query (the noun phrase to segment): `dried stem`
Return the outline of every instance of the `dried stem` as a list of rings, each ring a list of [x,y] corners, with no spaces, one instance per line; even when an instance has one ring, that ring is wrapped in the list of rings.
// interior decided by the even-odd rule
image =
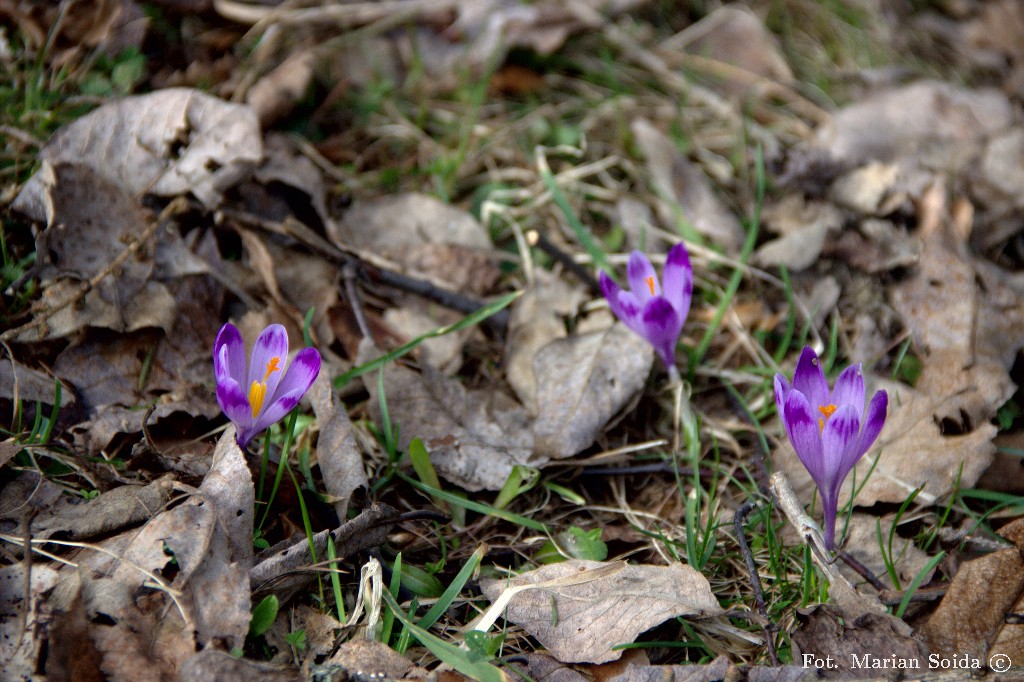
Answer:
[[[755,605],[759,613],[764,619],[763,626],[765,633],[765,640],[769,655],[773,665],[778,667],[779,663],[774,643],[774,636],[778,629],[777,625],[771,621],[768,615],[761,584],[754,559],[745,537],[744,528],[745,517],[757,506],[754,502],[746,502],[736,512],[734,518],[734,528],[737,542],[743,556],[754,593]]]

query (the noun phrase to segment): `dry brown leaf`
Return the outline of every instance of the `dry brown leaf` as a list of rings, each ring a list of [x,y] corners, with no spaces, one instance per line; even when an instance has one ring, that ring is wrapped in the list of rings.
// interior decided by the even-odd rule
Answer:
[[[215,680],[219,682],[252,682],[256,680],[263,682],[298,682],[304,678],[290,667],[283,667],[244,658],[237,658],[226,652],[207,649],[190,657],[181,664],[180,675],[177,679],[184,680]]]
[[[52,405],[56,394],[56,379],[52,374],[28,367],[9,358],[0,358],[0,398],[9,400],[18,399],[23,400],[27,403],[38,401],[46,405]],[[64,387],[61,393],[61,409],[70,405],[75,401],[73,392]]]
[[[333,655],[325,663],[340,666],[349,674],[350,679],[357,673],[367,676],[377,676],[378,678],[401,679],[414,667],[411,661],[397,653],[390,647],[379,641],[355,638],[341,644]]]
[[[363,463],[363,456],[355,437],[353,426],[343,405],[338,401],[331,385],[331,380],[325,372],[321,371],[310,390],[309,395],[317,420],[319,431],[316,450],[316,459],[326,491],[331,496],[339,519],[346,519],[349,500],[355,489],[369,487]]]
[[[14,204],[16,209],[41,220],[45,214],[45,167],[69,162],[85,165],[131,195],[150,193],[162,196],[174,196],[190,192],[211,209],[219,205],[222,193],[250,174],[262,157],[261,132],[254,112],[247,106],[228,103],[201,91],[185,88],[169,88],[144,95],[129,97],[106,104],[58,130],[39,154],[44,167],[26,183]]]
[[[546,270],[537,270],[534,285],[512,304],[505,347],[505,359],[506,377],[520,401],[533,415],[537,414],[536,396],[537,379],[534,373],[534,360],[538,350],[551,341],[566,336],[565,324],[562,318],[571,314],[583,300],[582,291],[570,287],[563,279]]]
[[[481,590],[494,603],[506,589],[555,580],[565,581],[561,586],[528,589],[516,595],[507,607],[506,619],[526,629],[560,661],[600,663],[617,659],[623,651],[613,649],[614,645],[633,642],[639,634],[670,618],[682,616],[704,617],[723,613],[705,577],[691,567],[680,563],[664,566],[623,564],[621,570],[584,582],[574,581],[575,577],[586,578],[585,572],[611,565],[587,560],[570,560],[530,571],[508,580],[481,580]]]
[[[932,651],[946,657],[966,655],[985,664],[992,655],[999,652],[1008,655],[1013,663],[1019,665],[1024,658],[1024,625],[1007,623],[1007,614],[1020,612],[1024,595],[1024,520],[1017,520],[1004,527],[999,533],[1016,545],[964,563],[954,577],[942,601],[921,629]]]
[[[354,204],[338,225],[327,225],[329,237],[342,248],[354,248],[378,254],[402,266],[407,274],[441,281],[454,290],[465,290],[478,295],[485,293],[497,279],[498,271],[487,254],[494,247],[486,230],[471,214],[425,194],[407,193]]]
[[[46,628],[44,623],[48,615],[44,609],[44,598],[58,583],[58,572],[44,565],[32,565],[30,579],[26,583],[26,567],[22,562],[0,568],[0,680],[28,680],[33,678],[40,658],[40,651],[45,641]]]
[[[806,661],[805,666],[816,670],[825,679],[855,679],[870,678],[875,672],[858,672],[859,668],[872,669],[871,661],[880,661],[883,666],[893,660],[923,670],[929,669],[928,650],[924,643],[906,633],[910,631],[903,622],[885,614],[864,614],[853,619],[836,607],[827,604],[815,607],[806,615],[797,615],[802,624],[792,636],[794,645],[793,660],[797,663]]]
[[[653,349],[646,341],[619,322],[605,331],[553,340],[537,351],[532,372],[537,379],[537,418],[533,425],[535,454],[558,459],[573,456],[590,445],[612,417],[624,407],[643,387],[654,360]]]
[[[921,81],[879,91],[861,99],[838,111],[830,122],[819,128],[814,143],[816,149],[826,151],[834,159],[854,165],[871,160],[888,161],[900,159],[914,159],[927,167],[953,172],[963,168],[978,153],[978,145],[989,136],[1009,126],[1012,121],[1012,107],[1005,95],[993,89],[972,90],[937,81]]]
[[[173,477],[169,473],[145,486],[122,485],[100,495],[94,499],[87,501],[63,495],[52,505],[37,515],[31,525],[35,537],[48,537],[58,533],[69,539],[81,541],[122,530],[152,518],[169,500],[173,492]]]
[[[646,167],[652,188],[659,199],[657,206],[659,217],[663,227],[675,229],[680,217],[678,212],[696,230],[724,248],[727,253],[737,253],[742,245],[744,233],[738,220],[715,194],[710,183],[701,170],[678,151],[674,143],[651,123],[643,119],[635,119],[631,125],[631,130],[646,161]]]
[[[254,522],[255,491],[251,473],[244,454],[235,442],[235,428],[230,424],[218,441],[212,457],[212,465],[198,489],[215,507],[219,524],[226,533],[233,561],[242,562],[247,572],[251,567],[254,554],[252,541]]]
[[[673,682],[715,682],[732,679],[740,674],[726,656],[720,656],[710,663],[702,665],[649,665],[632,663],[626,666],[625,671],[618,675],[608,678],[606,682],[661,682],[669,680]]]
[[[741,6],[727,5],[716,9],[668,41],[672,48],[684,48],[689,53],[739,67],[749,74],[784,83],[793,81],[793,73],[785,59],[774,36],[767,31],[762,20],[750,10]],[[753,84],[750,78],[730,78],[728,73],[724,73],[722,78],[724,89],[730,93],[741,94],[751,89]]]
[[[500,490],[516,464],[538,464],[532,460],[533,440],[530,417],[524,408],[499,390],[468,390],[456,381],[439,375],[426,365],[422,374],[389,362],[384,369],[384,391],[392,423],[400,424],[399,447],[404,450],[414,436],[422,439],[439,474],[470,491]],[[380,407],[376,372],[362,376],[370,397],[369,406],[375,420],[380,420]],[[361,365],[380,353],[368,343],[363,343],[358,361]]]
[[[246,103],[254,110],[263,128],[270,128],[274,122],[287,115],[304,96],[312,81],[316,59],[316,54],[312,49],[295,51],[279,65],[261,78],[251,86],[246,94]]]

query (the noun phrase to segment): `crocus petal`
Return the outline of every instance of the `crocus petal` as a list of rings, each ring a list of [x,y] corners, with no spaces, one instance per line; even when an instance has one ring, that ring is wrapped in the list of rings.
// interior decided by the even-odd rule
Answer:
[[[215,374],[218,382],[230,377],[237,382],[243,382],[246,377],[246,362],[244,342],[238,329],[232,323],[226,323],[219,331],[214,344],[214,360]]]
[[[268,399],[272,402],[276,401],[279,397],[297,391],[302,395],[309,389],[319,372],[321,365],[321,356],[315,348],[304,348],[298,352],[288,367],[284,377],[280,382],[274,394],[268,394]]]
[[[838,406],[851,405],[856,408],[858,420],[863,420],[865,392],[864,382],[861,363],[857,363],[846,368],[838,377],[831,395],[830,403]]]
[[[287,332],[283,325],[277,324],[272,324],[262,331],[254,344],[252,352],[247,382],[245,386],[246,390],[254,382],[262,382],[266,380],[267,389],[266,393],[267,399],[274,395],[277,385],[281,380],[288,353],[288,339]],[[278,370],[267,375],[267,366],[274,358],[278,358]]]
[[[805,347],[799,359],[794,375],[793,388],[804,395],[813,411],[817,413],[817,408],[829,404],[830,391],[818,358],[814,351],[809,347]]]
[[[813,416],[807,398],[798,390],[794,388],[787,397],[784,406],[782,419],[791,443],[798,456],[819,488],[823,488],[824,477],[822,445],[817,418]]]
[[[774,386],[774,390],[777,413],[782,420],[784,413],[784,405],[787,397],[792,388],[785,376],[780,373],[775,375]]]
[[[643,318],[643,335],[654,347],[668,368],[674,367],[675,349],[682,327],[683,321],[674,308],[664,297],[658,296],[650,299],[644,307]]]
[[[821,434],[824,468],[825,485],[821,486],[822,490],[828,489],[833,497],[838,497],[839,489],[850,469],[845,468],[848,461],[851,469],[856,460],[851,453],[855,452],[859,441],[860,419],[854,406],[845,405],[838,408],[834,414],[825,422]]]
[[[236,381],[230,378],[217,384],[216,395],[218,403],[224,413],[236,426],[237,436],[241,435],[245,428],[251,425],[252,421],[251,407],[246,395]]]
[[[682,242],[672,247],[667,255],[663,275],[663,295],[672,305],[681,319],[686,320],[692,299],[693,281],[692,268],[687,250]]]
[[[277,422],[290,412],[299,402],[306,390],[294,390],[278,397],[266,407],[263,410],[254,423],[254,435]]]
[[[653,267],[647,257],[639,251],[633,251],[630,256],[627,267],[627,278],[632,292],[640,302],[642,306],[646,306],[648,300],[655,296],[661,296],[661,287]],[[650,291],[653,285],[654,292]]]
[[[633,329],[639,332],[642,327],[640,319],[642,307],[637,299],[629,292],[624,291],[603,271],[598,274],[603,293],[614,315]]]
[[[888,397],[886,390],[879,390],[872,398],[867,409],[863,425],[863,429],[860,434],[854,462],[849,465],[850,469],[871,447],[880,433],[884,425],[887,412]]]

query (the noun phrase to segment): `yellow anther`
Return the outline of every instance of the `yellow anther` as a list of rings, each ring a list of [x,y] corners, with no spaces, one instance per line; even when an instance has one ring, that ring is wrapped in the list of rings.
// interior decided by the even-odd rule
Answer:
[[[818,409],[824,416],[823,418],[819,418],[819,430],[823,431],[825,422],[834,414],[838,407],[834,404],[831,404],[823,406],[819,406]]]
[[[265,382],[261,382],[253,381],[249,393],[249,400],[253,418],[256,418],[260,412],[266,396],[267,386]]]
[[[645,280],[649,288],[651,296],[655,295],[655,279],[653,276],[649,276]]]

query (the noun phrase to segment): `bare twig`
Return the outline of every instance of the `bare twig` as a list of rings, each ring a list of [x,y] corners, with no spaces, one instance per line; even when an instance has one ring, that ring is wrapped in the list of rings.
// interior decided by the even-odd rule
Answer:
[[[840,551],[838,557],[842,560],[856,572],[874,587],[881,592],[886,591],[886,587],[870,569],[861,563],[851,555],[844,551]]]
[[[570,271],[596,295],[601,293],[600,283],[592,276],[588,270],[576,262],[571,256],[560,249],[537,230],[531,230],[526,235],[527,242],[532,246],[539,248]]]
[[[737,541],[744,559],[754,593],[755,605],[759,613],[764,619],[762,626],[765,632],[765,641],[770,658],[774,666],[778,666],[779,662],[773,639],[779,627],[774,623],[769,618],[761,584],[754,559],[745,537],[744,528],[745,517],[757,506],[754,502],[746,502],[736,512],[734,518],[734,529]]]

